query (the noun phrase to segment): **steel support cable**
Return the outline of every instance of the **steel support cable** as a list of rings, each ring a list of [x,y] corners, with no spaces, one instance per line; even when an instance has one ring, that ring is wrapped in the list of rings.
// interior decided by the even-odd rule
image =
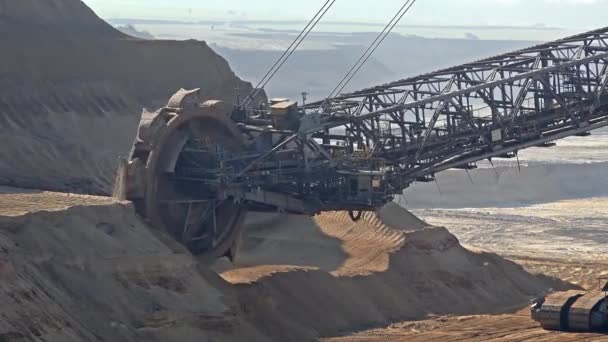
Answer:
[[[291,51],[286,57],[278,66],[270,76],[270,78],[262,85],[261,90],[265,87],[287,61],[291,56],[298,48],[301,44],[308,36],[321,20],[325,15],[331,8],[337,0],[331,0],[331,2],[327,8],[325,8],[319,17],[315,21],[312,27],[306,32],[302,38]]]
[[[354,77],[371,57],[377,49],[394,29],[396,26],[409,11],[417,0],[407,0],[395,15],[384,28],[361,56],[350,69],[317,110],[318,113],[332,98],[344,90],[345,87],[351,82]]]
[[[251,103],[262,89],[267,85],[286,62],[308,36],[337,0],[327,0],[315,15],[302,30],[290,45],[275,62],[247,97],[244,104],[244,108]]]
[[[277,60],[271,67],[252,91],[247,97],[247,104],[251,102],[255,97],[260,90],[260,86],[263,84],[267,84],[267,78],[272,74],[274,69],[283,61],[290,52],[299,41],[303,40],[302,36],[306,33],[311,31],[314,27],[311,28],[318,16],[322,13],[327,13],[323,11],[327,6],[331,2],[330,8],[336,0],[327,0],[321,8],[302,30],[299,34],[290,45]]]
[[[382,38],[387,32],[398,17],[399,15],[404,9],[412,0],[407,0],[406,2],[378,35],[375,39],[367,48],[364,52],[351,68],[332,91],[330,94],[329,98],[333,97],[347,79],[363,61],[370,52],[374,47]]]
[[[371,52],[367,56],[354,72],[335,95],[341,93],[347,85],[351,82],[354,77],[367,62],[375,52],[378,48],[390,34],[396,26],[409,11],[414,4],[415,4],[417,0],[412,0],[406,9],[402,12],[398,18],[393,24],[389,30],[382,38]]]

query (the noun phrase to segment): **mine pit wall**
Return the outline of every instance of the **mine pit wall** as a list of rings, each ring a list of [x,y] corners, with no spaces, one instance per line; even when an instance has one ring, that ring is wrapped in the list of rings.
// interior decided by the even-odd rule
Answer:
[[[102,20],[81,0],[0,0],[0,35],[14,36],[14,34],[36,34],[40,36],[51,35],[58,32],[71,35],[93,35],[99,37],[120,38],[124,36]]]
[[[181,88],[201,88],[202,100],[215,99],[233,103],[237,100],[237,88],[244,95],[252,90],[251,84],[241,80],[234,74],[225,60],[214,52],[204,41],[156,41],[135,39],[122,34],[100,19],[79,0],[0,0],[0,49],[2,56],[0,67],[0,142],[3,147],[0,153],[0,185],[94,194],[110,194],[118,158],[127,156],[131,148],[143,107],[153,111],[166,104],[171,95]]]
[[[498,207],[518,206],[552,202],[563,200],[608,196],[608,162],[595,162],[597,163],[559,164],[540,163],[522,167],[520,172],[517,166],[499,167],[495,169],[483,168],[469,171],[470,178],[464,170],[448,170],[437,175],[437,183],[415,183],[404,192],[408,208],[422,209],[439,208]]]
[[[251,85],[240,80],[231,72],[227,63],[200,42],[113,41],[93,46],[56,46],[46,62],[39,60],[20,64],[19,80],[16,76],[0,82],[4,91],[0,93],[0,137],[4,148],[0,152],[0,184],[49,190],[103,194],[110,193],[118,157],[128,157],[143,107],[155,109],[165,104],[172,93],[182,87],[191,88],[200,87],[204,99],[220,99],[231,103],[236,99],[235,88],[238,84],[244,93],[251,89]],[[32,46],[21,50],[22,56],[37,56],[41,50]],[[0,74],[8,74],[8,67],[0,65]]]

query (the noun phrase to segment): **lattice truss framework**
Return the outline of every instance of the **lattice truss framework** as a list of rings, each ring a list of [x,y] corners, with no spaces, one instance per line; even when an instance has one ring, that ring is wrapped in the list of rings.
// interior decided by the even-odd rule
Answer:
[[[327,143],[358,148],[362,145],[374,151],[374,158],[384,159],[395,167],[408,183],[420,177],[431,177],[436,172],[491,157],[512,156],[517,150],[550,142],[570,135],[581,134],[606,125],[605,91],[608,84],[608,27],[552,42],[454,67],[342,95],[333,99],[309,104],[302,109],[308,113],[315,113],[321,105],[322,122],[313,136]]]

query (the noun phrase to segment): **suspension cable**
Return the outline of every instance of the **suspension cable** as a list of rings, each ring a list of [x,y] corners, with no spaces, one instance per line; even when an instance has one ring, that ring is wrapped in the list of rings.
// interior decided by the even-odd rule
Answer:
[[[417,0],[407,0],[395,15],[378,35],[375,40],[371,43],[362,55],[349,70],[317,110],[317,112],[323,109],[333,97],[341,93],[352,80],[354,77],[368,61],[379,47],[390,34],[402,19],[410,10]]]
[[[382,38],[378,43],[357,68],[354,72],[344,84],[337,92],[335,95],[341,93],[344,89],[350,82],[353,78],[367,62],[370,59],[377,49],[384,41],[389,35],[400,21],[406,15],[417,0],[412,0],[410,4],[405,10],[398,18],[386,34]]]
[[[284,52],[275,62],[256,86],[247,97],[244,104],[244,108],[251,103],[262,89],[268,84],[286,62],[298,48],[301,44],[308,36],[337,0],[327,0],[324,4]]]

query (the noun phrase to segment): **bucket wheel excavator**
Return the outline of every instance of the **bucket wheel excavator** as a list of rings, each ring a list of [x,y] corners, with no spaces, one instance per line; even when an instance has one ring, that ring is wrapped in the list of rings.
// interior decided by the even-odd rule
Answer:
[[[143,114],[131,155],[122,163],[115,189],[117,196],[133,201],[138,212],[154,226],[169,233],[196,254],[211,258],[233,255],[248,210],[313,215],[326,211],[347,211],[354,221],[365,211],[373,211],[389,202],[414,182],[433,182],[437,173],[449,169],[473,169],[478,161],[517,157],[518,151],[531,147],[552,147],[554,141],[571,136],[588,136],[592,130],[608,126],[608,27],[502,55],[299,106],[297,102],[284,99],[258,101],[254,106],[230,105],[217,101],[200,101],[207,96],[198,90],[180,90],[157,112]],[[588,308],[585,296],[573,303]],[[547,297],[545,308],[554,300]]]
[[[227,197],[224,191],[229,185],[222,171],[222,157],[240,152],[244,146],[244,136],[230,117],[233,110],[217,100],[198,103],[198,91],[182,91],[173,96],[165,107],[155,113],[144,113],[139,127],[138,134],[128,164],[122,165],[115,191],[119,192],[118,196],[132,200],[140,214],[148,219],[152,225],[169,233],[188,248],[192,253],[212,258],[227,256],[233,257],[231,250],[242,226],[247,210],[246,206]]]

